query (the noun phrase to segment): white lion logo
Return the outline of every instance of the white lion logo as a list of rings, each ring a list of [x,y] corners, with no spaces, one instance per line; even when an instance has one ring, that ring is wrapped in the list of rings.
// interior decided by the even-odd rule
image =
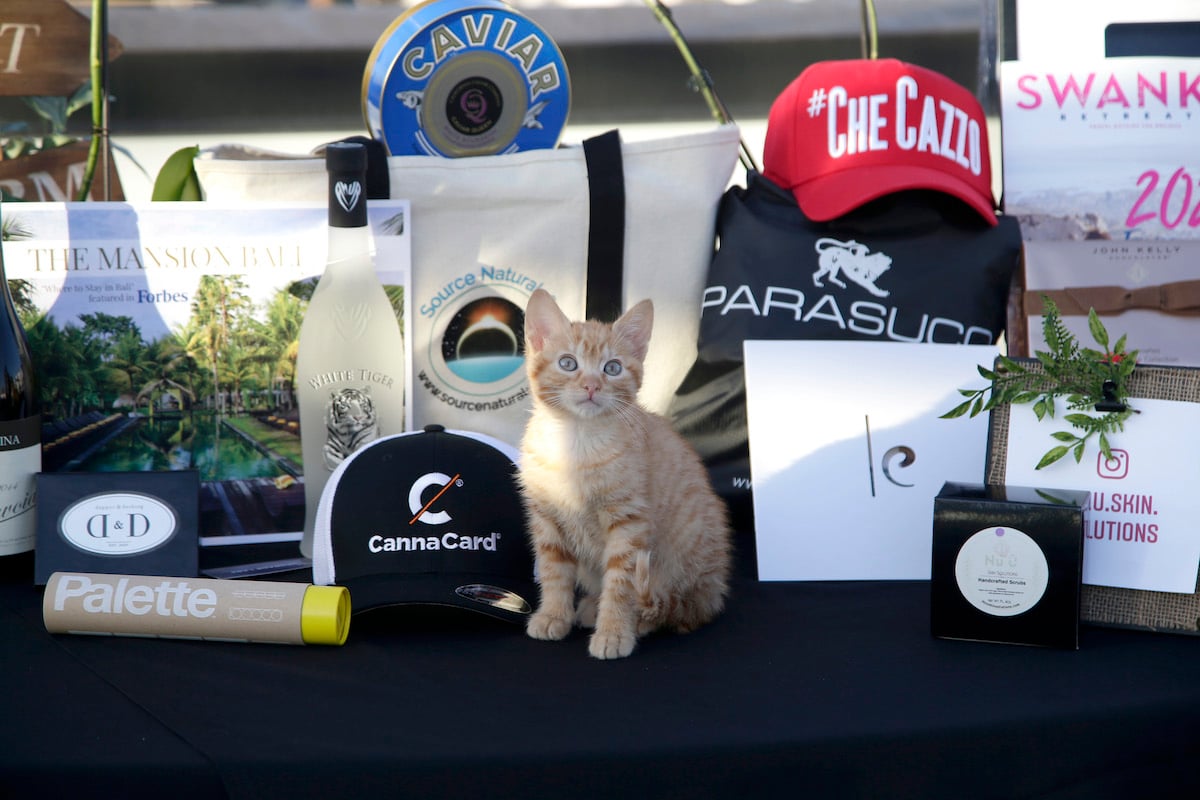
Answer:
[[[814,286],[824,287],[822,279],[826,278],[835,285],[845,289],[848,285],[839,279],[839,274],[849,279],[877,297],[888,297],[889,291],[878,288],[875,284],[875,280],[890,268],[892,261],[890,257],[882,253],[870,253],[868,247],[853,240],[842,241],[831,238],[819,238],[814,245],[819,257],[818,268],[813,276]]]

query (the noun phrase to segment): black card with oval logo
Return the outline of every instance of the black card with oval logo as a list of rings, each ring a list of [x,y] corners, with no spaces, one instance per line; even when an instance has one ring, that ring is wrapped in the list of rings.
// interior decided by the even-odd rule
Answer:
[[[198,535],[199,473],[194,470],[162,472],[42,473],[37,476],[37,534],[35,558],[35,583],[43,586],[55,571],[194,577],[198,575]]]

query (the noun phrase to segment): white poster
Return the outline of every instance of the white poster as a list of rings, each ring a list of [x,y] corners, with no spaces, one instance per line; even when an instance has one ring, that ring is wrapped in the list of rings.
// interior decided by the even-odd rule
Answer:
[[[1005,212],[1020,217],[1024,239],[1200,239],[1200,58],[1123,58],[1119,59],[1011,61],[1000,64],[1004,202]]]
[[[1006,464],[1006,483],[1091,491],[1092,495],[1086,515],[1083,578],[1085,584],[1188,594],[1195,592],[1200,552],[1200,465],[1195,456],[1200,450],[1200,404],[1151,399],[1135,398],[1129,402],[1138,412],[1125,423],[1125,430],[1109,436],[1112,458],[1108,460],[1093,442],[1078,464],[1070,455],[1040,470],[1033,469],[1048,449],[1057,444],[1050,433],[1070,427],[1057,418],[1038,421],[1030,406],[1014,406],[1011,413]]]
[[[930,577],[933,501],[945,482],[983,483],[986,465],[987,415],[949,420],[938,418],[963,401],[958,389],[983,385],[977,365],[991,366],[998,351],[994,346],[830,341],[747,341],[744,346],[750,452],[759,578],[763,580],[916,580]]]
[[[105,472],[197,469],[201,479],[200,532],[202,545],[298,539],[303,525],[303,471],[294,388],[295,347],[307,300],[326,265],[327,206],[299,203],[227,205],[194,202],[124,203],[3,203],[5,269],[30,341],[43,413],[43,470],[49,472]],[[377,269],[401,318],[410,275],[411,227],[407,200],[372,200],[368,209],[375,238]]]

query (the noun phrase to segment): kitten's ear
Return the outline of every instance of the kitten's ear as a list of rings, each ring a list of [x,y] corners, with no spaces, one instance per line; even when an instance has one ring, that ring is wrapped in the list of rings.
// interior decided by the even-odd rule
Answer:
[[[570,322],[547,291],[539,288],[531,296],[525,312],[525,338],[527,349],[539,351],[543,349],[548,338],[553,334],[569,328]]]
[[[616,321],[613,326],[618,335],[628,344],[639,361],[644,361],[646,356],[653,325],[653,305],[651,299],[645,299],[631,308]]]

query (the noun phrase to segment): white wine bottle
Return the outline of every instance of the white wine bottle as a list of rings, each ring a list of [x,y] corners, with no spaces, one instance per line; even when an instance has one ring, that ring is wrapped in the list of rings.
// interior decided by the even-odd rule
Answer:
[[[329,247],[326,267],[312,296],[301,327],[296,365],[306,509],[301,554],[311,558],[315,517],[321,494],[331,472],[352,452],[379,437],[402,432],[404,424],[404,339],[395,311],[375,270],[365,188],[366,150],[362,144],[337,142],[327,145]]]
[[[0,249],[0,557],[33,550],[35,543],[36,474],[41,470],[41,419],[33,366],[25,333],[17,314],[4,269],[3,255]]]

